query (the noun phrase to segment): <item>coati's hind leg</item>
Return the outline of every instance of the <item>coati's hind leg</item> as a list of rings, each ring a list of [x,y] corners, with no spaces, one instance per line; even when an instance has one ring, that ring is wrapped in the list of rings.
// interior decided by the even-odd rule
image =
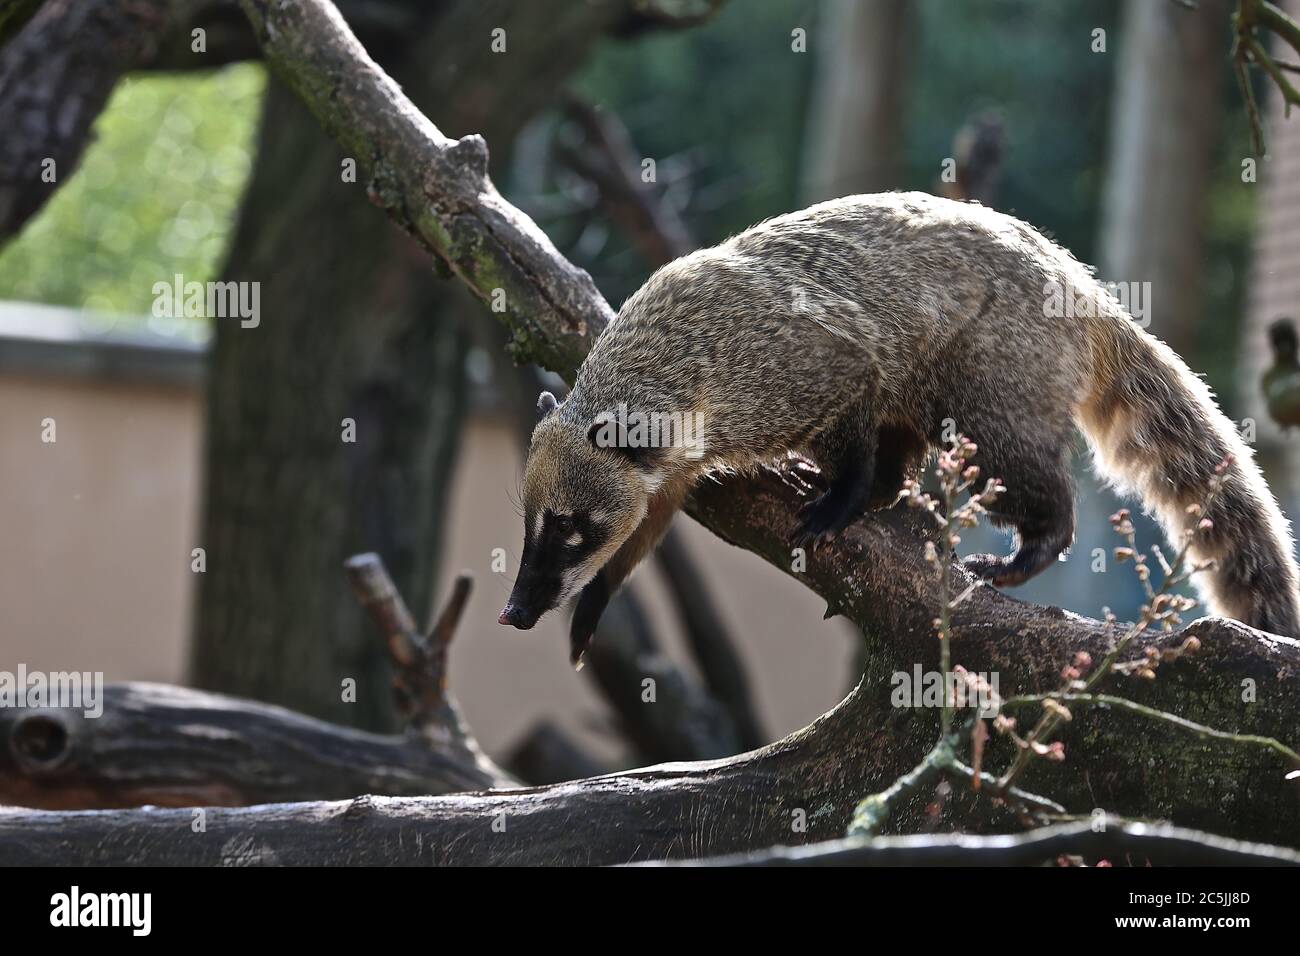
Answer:
[[[795,540],[799,543],[817,545],[832,538],[866,510],[875,473],[877,433],[869,421],[865,400],[854,403],[840,418],[816,437],[812,451],[826,485],[825,491],[799,509]]]
[[[999,478],[1008,489],[989,508],[994,523],[1000,526],[1014,525],[1016,532],[1016,550],[1011,556],[971,555],[963,561],[969,570],[999,587],[1015,586],[1029,580],[1054,562],[1072,541],[1074,532],[1074,496],[1066,449],[1024,448],[1005,449],[986,446],[975,439],[980,448],[972,462],[980,466],[982,478]]]

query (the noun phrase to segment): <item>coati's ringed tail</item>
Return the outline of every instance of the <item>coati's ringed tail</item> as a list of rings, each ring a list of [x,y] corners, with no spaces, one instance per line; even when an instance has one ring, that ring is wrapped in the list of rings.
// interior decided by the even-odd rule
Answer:
[[[1098,316],[1096,334],[1092,337],[1094,372],[1089,393],[1079,410],[1079,423],[1092,447],[1100,469],[1121,491],[1132,493],[1154,511],[1174,544],[1205,516],[1212,525],[1194,534],[1190,555],[1195,562],[1214,560],[1214,569],[1195,578],[1212,611],[1269,632],[1289,636],[1300,635],[1300,589],[1289,526],[1253,460],[1253,452],[1215,402],[1209,389],[1167,345],[1136,327],[1125,315]],[[1193,508],[1205,499],[1217,465],[1230,456],[1231,462],[1207,515],[1201,515]]]

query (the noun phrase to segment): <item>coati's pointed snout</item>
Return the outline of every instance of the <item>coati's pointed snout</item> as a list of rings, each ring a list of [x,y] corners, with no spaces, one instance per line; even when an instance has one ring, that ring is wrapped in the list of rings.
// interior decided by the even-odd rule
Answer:
[[[523,630],[531,629],[536,624],[539,614],[531,614],[524,608],[509,601],[500,613],[498,620],[499,624],[511,626]]]

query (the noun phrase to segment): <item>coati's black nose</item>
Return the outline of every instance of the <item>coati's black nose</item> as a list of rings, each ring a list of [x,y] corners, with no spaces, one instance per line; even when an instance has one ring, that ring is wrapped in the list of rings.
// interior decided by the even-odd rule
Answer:
[[[502,611],[498,619],[499,624],[507,625],[526,630],[532,628],[536,621],[536,617],[530,617],[525,610],[509,602]]]

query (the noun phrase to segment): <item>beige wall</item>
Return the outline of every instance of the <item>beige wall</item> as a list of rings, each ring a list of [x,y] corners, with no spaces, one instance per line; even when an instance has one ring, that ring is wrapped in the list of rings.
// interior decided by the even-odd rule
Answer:
[[[103,670],[108,680],[183,681],[189,618],[195,579],[189,568],[197,517],[203,407],[194,390],[89,382],[73,378],[18,377],[0,374],[0,525],[6,545],[0,553],[0,668]],[[469,427],[456,480],[444,578],[461,567],[473,571],[477,586],[452,654],[452,685],[486,749],[499,754],[542,717],[553,718],[600,750],[616,744],[605,709],[585,678],[569,669],[562,615],[553,615],[529,633],[495,624],[512,576],[491,572],[491,549],[502,546],[513,559],[522,533],[514,510],[520,458],[509,430],[482,418]],[[720,603],[740,638],[764,719],[776,734],[799,728],[836,702],[846,689],[852,645],[843,622],[821,622],[822,602],[748,553],[734,549],[681,517]],[[637,577],[674,657],[687,660],[655,574],[647,569]],[[56,442],[41,442],[41,421],[56,420]]]
[[[0,530],[5,540],[0,556],[0,669],[11,669],[20,662],[39,670],[103,670],[107,679],[177,681],[182,675],[192,579],[190,557],[194,536],[201,408],[192,390],[95,384],[73,379],[0,377]],[[42,442],[42,420],[54,419],[56,441]]]

